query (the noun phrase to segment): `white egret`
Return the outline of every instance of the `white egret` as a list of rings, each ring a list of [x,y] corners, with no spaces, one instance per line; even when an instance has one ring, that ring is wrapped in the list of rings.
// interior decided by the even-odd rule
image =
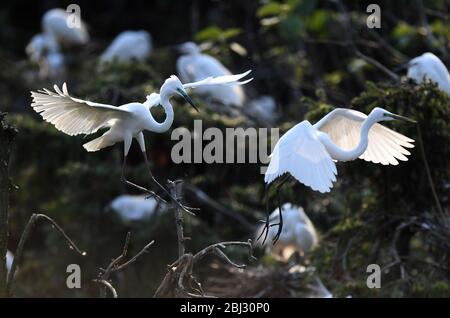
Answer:
[[[89,34],[86,27],[85,23],[81,20],[79,26],[71,26],[67,23],[71,17],[71,14],[62,9],[56,8],[48,11],[44,14],[41,21],[42,27],[43,32],[48,35],[52,36],[59,44],[66,45],[73,45],[86,44],[89,40]]]
[[[56,40],[50,35],[43,33],[34,36],[29,43],[26,48],[26,52],[29,57],[31,61],[39,65],[40,70],[39,75],[42,78],[48,78],[57,79],[64,74],[65,70],[64,60],[64,56],[60,53],[60,49],[58,44]]]
[[[401,161],[407,161],[410,152],[404,148],[414,148],[413,140],[379,124],[377,122],[399,119],[411,122],[416,122],[400,115],[394,114],[384,109],[377,107],[372,110],[368,116],[358,111],[349,109],[339,108],[333,110],[314,125],[305,120],[288,130],[277,142],[270,157],[270,162],[266,172],[264,180],[266,184],[266,196],[270,184],[279,177],[284,176],[277,188],[277,192],[290,175],[300,182],[316,191],[323,193],[329,192],[336,180],[337,171],[335,161],[348,161],[360,158],[366,161],[388,165],[396,165]],[[283,221],[280,204],[279,205],[280,224],[277,235],[275,235],[274,241],[278,240],[281,233]],[[268,214],[265,227],[261,235],[266,232],[265,238],[270,227]]]
[[[408,69],[407,76],[412,79],[418,83],[421,83],[426,80],[430,80],[438,84],[439,88],[450,96],[450,76],[448,71],[446,67],[442,61],[435,55],[432,53],[428,52],[411,60],[407,65]]]
[[[41,34],[34,35],[26,47],[26,52],[32,62],[39,63],[43,57],[45,57],[47,53],[58,52],[60,51],[60,47],[54,37],[48,34],[40,33]]]
[[[304,211],[302,207],[295,206],[290,203],[284,203],[281,208],[285,225],[282,230],[277,244],[273,245],[272,241],[278,230],[278,225],[271,227],[268,232],[268,236],[269,240],[266,244],[266,250],[274,255],[285,261],[295,252],[297,252],[301,255],[303,255],[311,250],[318,245],[318,237],[314,226],[309,218]],[[270,223],[279,222],[279,213],[277,208],[270,214],[269,219]],[[261,228],[258,232],[260,233]]]
[[[30,92],[33,100],[31,105],[34,110],[41,115],[43,119],[51,123],[59,130],[69,135],[92,134],[103,128],[109,128],[103,135],[83,145],[86,150],[90,152],[96,151],[122,141],[124,142],[124,157],[122,169],[122,180],[130,185],[136,186],[125,179],[125,168],[128,154],[133,138],[137,140],[143,155],[152,180],[183,209],[188,210],[171,196],[169,192],[154,178],[147,159],[143,131],[146,130],[158,133],[165,133],[171,126],[174,119],[174,113],[170,98],[176,95],[183,97],[190,105],[197,109],[188,95],[186,90],[209,85],[242,85],[252,80],[238,81],[250,73],[248,71],[242,74],[208,78],[198,82],[183,84],[174,74],[167,79],[161,87],[159,94],[153,93],[147,97],[147,101],[143,103],[133,102],[118,107],[110,105],[87,101],[70,96],[65,82],[61,89],[54,84],[55,93],[46,89],[36,92]],[[162,105],[167,116],[163,122],[159,122],[154,119],[149,109],[157,105]]]
[[[219,61],[215,58],[206,54],[202,54],[199,46],[192,42],[186,42],[178,47],[180,51],[183,55],[178,58],[176,65],[178,74],[182,81],[191,82],[199,81],[211,76],[222,76],[231,75],[231,72]],[[242,87],[238,86],[208,86],[206,87],[201,87],[195,92],[201,95],[207,95],[225,105],[243,106],[245,96]]]
[[[90,39],[86,27],[82,21],[78,27],[70,27],[67,22],[69,21],[70,17],[69,13],[61,9],[51,9],[44,14],[41,21],[43,33],[35,35],[27,46],[26,51],[31,61],[38,64],[40,68],[40,78],[61,79],[65,72],[65,60],[61,50],[61,45],[85,44]]]
[[[158,201],[154,198],[143,195],[120,195],[110,202],[108,207],[117,214],[124,223],[130,223],[147,220],[152,218],[160,207]]]
[[[276,104],[273,96],[259,96],[253,99],[248,99],[243,88],[239,86],[224,86],[218,87],[208,86],[197,90],[197,94],[208,96],[213,100],[221,103],[226,106],[237,106],[242,112],[251,117],[255,118],[265,124],[272,125],[276,117],[275,111],[276,109]],[[232,73],[219,61],[215,58],[201,52],[201,48],[193,42],[187,42],[178,46],[178,49],[183,55],[178,58],[176,67],[178,74],[183,81],[197,81],[210,76],[224,76]]]
[[[108,47],[105,51],[100,58],[101,62],[109,62],[115,59],[122,62],[132,60],[134,59],[139,60],[143,60],[150,56],[151,51],[152,47],[151,38],[150,34],[146,31],[125,31],[119,34]]]

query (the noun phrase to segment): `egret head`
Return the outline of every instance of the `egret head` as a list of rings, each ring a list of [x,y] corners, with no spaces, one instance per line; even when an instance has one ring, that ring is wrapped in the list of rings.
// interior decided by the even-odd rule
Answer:
[[[407,76],[412,79],[419,83],[422,82],[427,75],[434,73],[437,68],[442,68],[442,71],[446,71],[445,64],[444,66],[442,62],[437,56],[429,52],[427,52],[413,59],[407,63],[408,73],[407,71]]]
[[[180,96],[187,102],[198,112],[199,112],[198,108],[195,105],[190,97],[189,97],[182,84],[178,77],[174,75],[171,75],[164,83],[161,88],[160,93],[161,96],[166,96],[169,98],[173,96],[178,95]]]
[[[402,116],[395,114],[392,113],[384,109],[379,107],[376,107],[370,112],[369,117],[372,117],[375,122],[386,121],[397,120],[401,120],[406,121],[412,123],[417,123],[415,120]]]
[[[185,54],[195,54],[200,53],[200,49],[198,45],[193,42],[186,42],[182,44],[178,46],[177,45],[177,49],[180,53]]]

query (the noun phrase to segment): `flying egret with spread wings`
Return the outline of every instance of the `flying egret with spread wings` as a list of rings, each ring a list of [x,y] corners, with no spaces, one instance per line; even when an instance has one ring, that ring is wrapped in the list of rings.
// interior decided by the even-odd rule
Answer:
[[[187,90],[210,85],[241,85],[247,83],[253,79],[239,81],[249,74],[250,70],[242,74],[216,77],[210,77],[198,82],[182,84],[178,78],[173,75],[168,78],[161,87],[160,92],[149,95],[144,103],[134,102],[117,107],[111,105],[92,102],[70,96],[66,84],[62,84],[62,89],[55,85],[54,92],[45,89],[37,92],[31,91],[33,101],[31,107],[47,121],[54,125],[57,129],[69,135],[92,134],[103,128],[109,128],[103,135],[83,145],[87,151],[92,152],[113,145],[118,142],[124,142],[124,157],[122,169],[122,180],[131,186],[137,186],[125,179],[125,170],[127,157],[133,138],[137,140],[144,157],[147,168],[153,181],[183,209],[190,212],[176,200],[169,193],[153,176],[147,159],[143,131],[146,130],[158,133],[165,133],[171,126],[174,119],[174,113],[170,98],[178,94],[198,111],[188,94]],[[156,121],[150,112],[150,108],[160,104],[164,109],[166,116],[165,120],[161,122]]]
[[[438,84],[439,88],[450,96],[450,76],[448,71],[446,67],[442,61],[435,55],[433,53],[427,52],[413,59],[409,62],[407,64],[408,69],[407,76],[412,79],[418,83],[421,83],[426,80],[430,80]]]
[[[336,179],[337,173],[335,161],[350,161],[358,158],[371,162],[386,165],[398,165],[399,161],[407,161],[410,153],[406,148],[413,148],[414,140],[383,126],[377,122],[399,119],[411,122],[416,122],[400,115],[394,114],[382,108],[377,107],[372,110],[368,116],[361,112],[355,110],[340,108],[334,109],[314,125],[305,120],[294,126],[283,135],[276,144],[270,158],[270,162],[265,174],[266,196],[270,184],[280,177],[281,181],[277,187],[277,194],[290,175],[300,182],[316,191],[323,193],[330,191]],[[279,203],[280,220],[278,230],[273,240],[277,241],[281,233],[283,220]],[[270,227],[268,214],[264,229],[260,236],[265,232],[265,240]]]

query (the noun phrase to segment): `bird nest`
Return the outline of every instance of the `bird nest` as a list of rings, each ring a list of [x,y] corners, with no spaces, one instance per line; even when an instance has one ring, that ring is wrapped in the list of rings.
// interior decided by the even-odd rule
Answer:
[[[316,283],[318,280],[314,273],[315,269],[293,264],[284,264],[280,266],[275,266],[267,267],[260,265],[256,267],[249,267],[245,269],[241,269],[234,267],[215,261],[211,261],[203,266],[199,275],[203,288],[207,294],[215,297],[238,298],[287,298],[322,297],[326,296],[323,289]]]

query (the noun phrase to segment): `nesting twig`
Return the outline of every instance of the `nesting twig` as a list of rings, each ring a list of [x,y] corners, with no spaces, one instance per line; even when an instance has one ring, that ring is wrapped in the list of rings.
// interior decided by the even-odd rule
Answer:
[[[205,248],[194,255],[194,263],[197,262],[207,254],[212,253],[216,255],[228,264],[238,268],[245,268],[247,265],[240,265],[233,262],[228,257],[221,249],[225,249],[228,246],[245,246],[248,250],[249,259],[253,260],[255,259],[252,253],[252,242],[250,239],[246,242],[234,241],[228,242],[224,242],[213,244]]]
[[[7,279],[7,293],[10,294],[11,292],[15,272],[17,268],[17,264],[21,261],[24,246],[36,222],[40,219],[44,220],[49,221],[56,230],[61,233],[69,245],[70,248],[75,250],[78,253],[83,256],[85,256],[86,252],[80,250],[73,241],[64,231],[53,219],[46,215],[42,214],[32,214],[24,230],[20,239],[16,250],[14,259],[9,273]]]
[[[100,296],[102,297],[106,297],[106,289],[109,289],[114,298],[119,297],[114,287],[110,281],[110,277],[111,273],[121,270],[133,263],[143,254],[148,250],[148,248],[154,244],[154,240],[153,240],[142,248],[137,254],[127,261],[120,264],[120,263],[127,255],[131,236],[131,232],[128,232],[125,241],[124,246],[120,255],[112,260],[106,268],[107,269],[100,269],[101,272],[99,273],[98,278],[92,281],[104,285],[104,288],[101,289]]]

